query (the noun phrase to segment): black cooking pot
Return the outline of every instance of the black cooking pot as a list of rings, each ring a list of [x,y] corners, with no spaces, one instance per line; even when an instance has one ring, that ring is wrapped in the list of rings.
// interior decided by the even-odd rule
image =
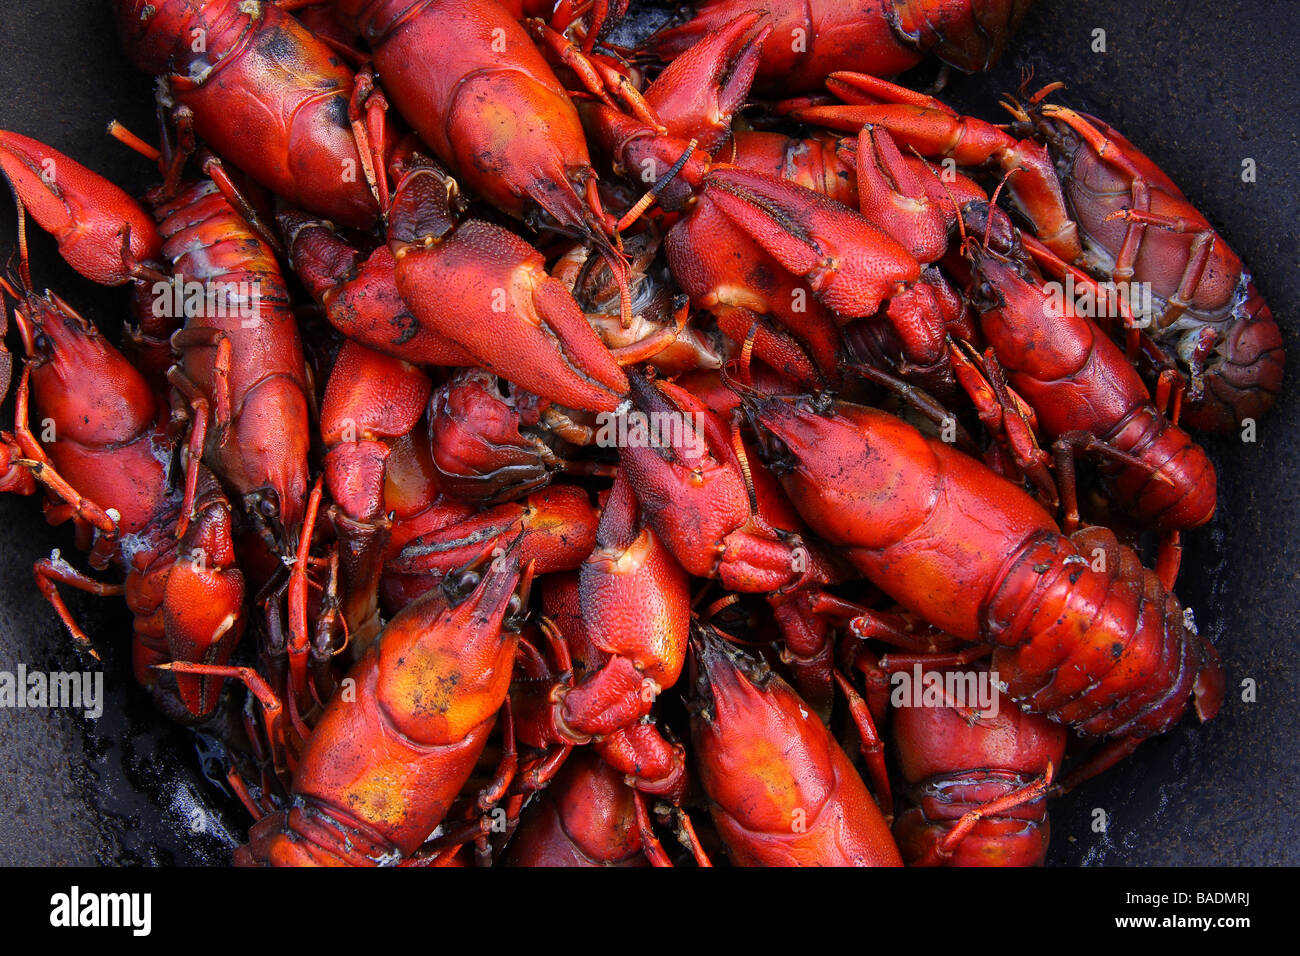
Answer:
[[[1190,721],[1139,748],[1137,756],[1054,804],[1051,861],[1060,864],[1300,864],[1300,850],[1290,839],[1300,828],[1294,788],[1300,773],[1295,640],[1300,631],[1297,477],[1300,473],[1300,392],[1289,379],[1281,401],[1250,444],[1233,437],[1206,441],[1219,471],[1219,509],[1211,525],[1186,536],[1184,571],[1177,590],[1222,654],[1229,694],[1221,715],[1203,728]],[[1249,265],[1283,328],[1289,353],[1300,356],[1294,331],[1300,307],[1296,120],[1300,83],[1293,65],[1300,32],[1289,0],[1148,0],[1039,0],[1002,64],[988,76],[954,77],[947,95],[956,106],[998,122],[998,95],[1018,89],[1024,69],[1034,69],[1034,87],[1055,79],[1070,85],[1057,99],[1101,116],[1126,133],[1176,180]],[[219,789],[220,763],[194,735],[163,722],[129,677],[129,618],[121,603],[68,593],[68,602],[104,657],[106,700],[99,720],[62,710],[0,709],[0,863],[220,863],[243,834],[247,818]],[[0,42],[0,127],[40,138],[138,194],[157,177],[154,168],[103,134],[113,117],[151,139],[155,131],[150,79],[134,71],[119,49],[107,1],[9,0]],[[70,532],[48,527],[32,501],[0,495],[0,670],[83,670],[62,627],[33,584],[30,564],[56,547],[73,552]],[[32,259],[37,285],[49,285],[107,329],[119,324],[125,296],[98,288],[66,269],[48,238],[33,229]],[[0,200],[0,247],[6,256],[15,239],[12,206]],[[1254,160],[1255,182],[1242,180],[1246,159]],[[1242,700],[1246,680],[1255,684],[1255,701]]]

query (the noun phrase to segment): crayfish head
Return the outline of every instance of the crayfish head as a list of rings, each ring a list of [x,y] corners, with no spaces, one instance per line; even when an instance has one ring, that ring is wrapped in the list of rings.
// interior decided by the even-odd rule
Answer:
[[[458,183],[432,162],[416,153],[407,160],[394,164],[394,172],[399,174],[388,213],[388,242],[397,256],[408,246],[430,246],[446,238],[457,226],[461,209]]]
[[[39,364],[52,359],[61,345],[70,344],[77,338],[98,336],[97,329],[49,290],[44,296],[37,295],[30,287],[30,283],[25,274],[25,263],[10,262],[4,276],[0,278],[0,289],[14,301],[14,318],[28,358]]]
[[[763,690],[775,676],[766,663],[743,654],[721,636],[717,629],[693,618],[690,637],[691,657],[691,693],[686,703],[694,724],[697,720],[711,725],[719,719],[719,704],[725,708],[727,700],[747,688]]]
[[[288,562],[296,546],[296,542],[286,538],[281,505],[278,493],[272,485],[269,484],[241,495],[242,513],[248,516],[254,532],[270,553],[281,555],[280,560]]]
[[[337,234],[332,223],[297,209],[283,208],[276,215],[291,266],[317,300],[327,302],[340,286],[356,277],[361,256],[358,251]]]
[[[198,488],[192,519],[177,547],[175,562],[165,582],[162,610],[167,646],[173,661],[226,665],[244,631],[244,618],[241,610],[245,595],[245,579],[237,563],[232,533],[232,508],[216,479],[206,467],[200,466]],[[212,675],[175,674],[176,691],[192,720],[208,717],[216,706],[223,680]]]
[[[41,297],[1,279],[7,292],[21,297],[13,312],[31,369],[31,392],[39,412],[59,422],[60,436],[83,441],[121,441],[147,427],[157,415],[157,400],[147,380],[97,329],[51,291]]]
[[[519,544],[523,537],[522,531],[505,549],[492,544],[464,566],[447,574],[441,584],[442,597],[448,607],[455,608],[471,598],[495,607],[505,600],[502,628],[517,633],[527,620],[531,587],[534,576],[534,565],[532,561],[520,572]],[[513,593],[507,598],[498,593],[508,580]]]
[[[491,505],[517,499],[548,484],[563,465],[548,443],[545,429],[529,426],[509,390],[503,392],[499,378],[486,370],[478,368],[462,370],[432,393],[428,406],[428,431],[433,464],[442,490],[462,500]]]
[[[1021,310],[1021,314],[1030,314],[1029,310],[1041,307],[1038,285],[1032,281],[1023,263],[1002,256],[991,250],[972,258],[972,281],[968,296],[975,308],[984,313],[1009,309]]]
[[[797,469],[799,462],[798,439],[803,433],[802,418],[808,415],[820,416],[826,413],[833,404],[833,395],[827,391],[816,395],[782,396],[761,395],[753,392],[741,394],[741,404],[757,438],[760,457],[777,478]]]
[[[1008,215],[1001,207],[984,200],[970,200],[960,207],[961,230],[963,234],[963,253],[969,258],[982,256],[987,251],[1003,257],[1017,259],[1023,256],[1019,234]]]

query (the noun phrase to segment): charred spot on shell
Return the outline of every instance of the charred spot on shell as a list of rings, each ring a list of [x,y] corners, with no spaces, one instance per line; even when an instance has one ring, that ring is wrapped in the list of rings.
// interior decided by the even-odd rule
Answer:
[[[347,98],[341,91],[328,99],[325,104],[325,115],[328,120],[341,129],[350,131],[349,107]]]
[[[268,59],[286,63],[292,61],[296,52],[296,46],[292,38],[284,28],[266,30],[259,39],[257,45],[258,54]]]
[[[392,317],[391,324],[396,334],[389,340],[393,346],[400,346],[405,344],[415,337],[421,330],[421,326],[417,318],[408,310],[403,310]]]

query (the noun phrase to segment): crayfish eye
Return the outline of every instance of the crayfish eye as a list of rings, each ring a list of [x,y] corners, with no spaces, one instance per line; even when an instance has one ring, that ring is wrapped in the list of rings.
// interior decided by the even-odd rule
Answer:
[[[518,594],[513,594],[508,603],[506,613],[507,617],[512,618],[518,615],[522,608],[522,603]]]
[[[457,582],[457,587],[464,592],[468,593],[476,589],[482,577],[476,572],[470,571],[461,575]]]
[[[46,354],[52,350],[52,343],[48,336],[42,331],[38,331],[33,340],[34,347],[40,354]]]
[[[276,501],[269,497],[264,497],[259,500],[257,505],[259,513],[264,517],[269,519],[277,516],[279,510]]]

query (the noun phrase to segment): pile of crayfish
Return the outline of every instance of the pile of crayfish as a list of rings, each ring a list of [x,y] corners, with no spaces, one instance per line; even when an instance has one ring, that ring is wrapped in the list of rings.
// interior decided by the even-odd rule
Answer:
[[[628,0],[112,0],[127,57],[158,80],[159,133],[108,127],[161,181],[140,199],[25,133],[0,131],[0,167],[16,198],[20,246],[1,282],[20,347],[0,351],[0,389],[14,396],[13,430],[0,432],[0,491],[40,497],[50,523],[71,522],[88,570],[57,553],[35,563],[36,583],[85,655],[114,638],[81,630],[65,592],[124,597],[133,616],[132,674],[165,716],[224,741],[228,790],[254,821],[235,863],[269,865],[900,865],[1034,865],[1048,852],[1048,803],[1194,712],[1212,719],[1225,693],[1220,659],[1175,595],[1183,534],[1215,513],[1215,468],[1191,433],[1233,431],[1268,411],[1280,388],[1284,358],[1279,329],[1242,262],[1170,179],[1115,128],[1061,103],[1060,84],[1019,90],[996,125],[887,79],[928,61],[971,72],[997,61],[1032,0],[708,0],[626,44]],[[114,341],[57,295],[32,288],[27,222],[53,235],[66,262],[95,283],[123,287],[124,333]]]

